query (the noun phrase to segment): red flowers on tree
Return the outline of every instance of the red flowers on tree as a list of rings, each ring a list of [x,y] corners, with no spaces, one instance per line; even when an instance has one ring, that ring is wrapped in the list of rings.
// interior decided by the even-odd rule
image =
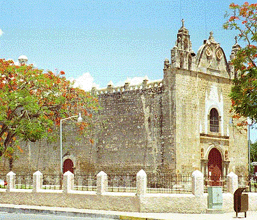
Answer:
[[[91,123],[92,119],[87,112],[97,111],[98,107],[98,103],[97,99],[84,91],[80,89],[72,87],[72,83],[63,76],[65,71],[60,71],[60,75],[54,75],[51,71],[45,72],[35,68],[31,65],[18,66],[9,60],[0,59],[0,146],[0,156],[12,157],[16,149],[22,152],[19,141],[30,141],[34,142],[43,138],[53,139],[57,128],[60,123],[60,119],[81,113],[86,123],[79,124],[78,131],[84,131]]]
[[[232,107],[237,117],[241,116],[248,117],[256,121],[257,117],[257,71],[256,67],[257,55],[257,32],[256,34],[257,26],[257,4],[250,4],[246,2],[242,5],[233,4],[235,3],[230,4],[231,14],[227,13],[228,21],[224,25],[224,29],[234,29],[238,31],[239,39],[243,39],[243,44],[241,48],[237,53],[235,59],[231,61],[235,68],[236,72],[234,82],[230,96],[232,101]],[[240,123],[240,125],[245,125],[245,123]]]

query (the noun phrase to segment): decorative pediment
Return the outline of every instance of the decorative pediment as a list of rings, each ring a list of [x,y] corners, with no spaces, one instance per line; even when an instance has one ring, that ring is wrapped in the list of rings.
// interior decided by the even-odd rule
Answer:
[[[213,32],[210,32],[210,36],[208,40],[205,40],[203,45],[199,48],[196,59],[196,67],[198,71],[206,73],[213,75],[216,75],[228,78],[230,78],[229,72],[228,65],[225,54],[219,43],[216,42],[213,36]]]

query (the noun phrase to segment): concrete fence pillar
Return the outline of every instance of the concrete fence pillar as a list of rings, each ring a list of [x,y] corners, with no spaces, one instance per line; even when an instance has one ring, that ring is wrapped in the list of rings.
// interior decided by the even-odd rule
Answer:
[[[41,190],[42,189],[43,177],[42,173],[39,171],[38,171],[34,173],[33,176],[33,192],[37,192]]]
[[[228,177],[228,183],[226,184],[228,184],[227,188],[228,186],[228,191],[229,193],[234,194],[235,190],[236,191],[238,187],[238,177],[235,173],[231,172],[230,172],[227,177]]]
[[[13,190],[14,188],[15,190],[15,178],[16,174],[14,172],[10,171],[7,175],[7,192],[9,192]]]
[[[63,176],[63,192],[66,193],[70,193],[73,189],[74,191],[74,174],[72,172],[68,171],[64,173]]]
[[[108,192],[108,177],[106,173],[102,171],[98,173],[97,176],[97,194],[100,195],[105,194],[103,193]]]
[[[141,169],[137,174],[136,178],[137,194],[135,195],[140,196],[145,195],[147,191],[147,175],[143,169]]]
[[[196,196],[198,197],[203,196],[204,192],[204,178],[202,173],[198,170],[197,170],[192,173],[192,193]]]

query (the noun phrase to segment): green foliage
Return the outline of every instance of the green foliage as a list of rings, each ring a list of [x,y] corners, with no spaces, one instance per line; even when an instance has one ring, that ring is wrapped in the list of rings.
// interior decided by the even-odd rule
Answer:
[[[257,39],[257,4],[250,4],[246,2],[242,5],[233,4],[235,3],[230,4],[231,14],[227,13],[228,18],[229,17],[228,21],[224,25],[224,29],[233,29],[238,31],[239,39],[243,40],[245,46],[239,49],[232,63],[234,65],[236,74],[235,75],[234,84],[230,95],[232,103],[232,108],[237,115],[234,116],[238,118],[242,116],[255,120],[257,119],[257,71],[256,67],[257,55],[257,49],[256,45]],[[244,125],[248,123],[244,122],[237,125]]]
[[[31,65],[16,66],[13,62],[0,59],[0,154],[12,159],[16,149],[22,150],[19,145],[19,141],[30,141],[34,142],[44,138],[53,142],[56,129],[60,124],[61,119],[76,115],[80,112],[83,116],[85,122],[77,124],[78,133],[85,133],[87,129],[92,123],[92,113],[98,110],[98,100],[83,90],[72,87],[72,83],[65,78],[62,70],[58,76],[49,71],[44,72],[35,68]]]
[[[257,162],[257,142],[253,143],[251,143],[250,158],[251,162]]]

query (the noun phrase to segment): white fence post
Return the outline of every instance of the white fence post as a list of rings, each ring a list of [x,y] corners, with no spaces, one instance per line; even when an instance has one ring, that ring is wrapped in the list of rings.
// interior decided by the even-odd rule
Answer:
[[[198,170],[197,170],[192,173],[192,193],[196,196],[198,197],[203,196],[204,192],[204,178],[202,173]]]
[[[228,184],[227,182],[228,186],[228,192],[232,194],[234,194],[235,190],[236,191],[238,187],[238,177],[235,173],[231,172],[228,174]]]
[[[14,172],[10,171],[7,175],[7,192],[9,192],[13,190],[14,188],[15,190],[15,178],[16,174]]]
[[[147,190],[147,175],[143,169],[141,169],[137,174],[136,178],[137,194],[135,195],[139,196],[142,196],[146,194]]]
[[[40,171],[36,171],[33,175],[33,192],[39,192],[42,188],[43,176],[41,172]]]
[[[100,195],[105,194],[103,193],[108,192],[108,178],[106,173],[102,171],[98,173],[97,176],[97,194]]]
[[[74,174],[69,171],[68,171],[64,173],[63,176],[63,192],[66,193],[70,193],[73,189],[74,191]]]

